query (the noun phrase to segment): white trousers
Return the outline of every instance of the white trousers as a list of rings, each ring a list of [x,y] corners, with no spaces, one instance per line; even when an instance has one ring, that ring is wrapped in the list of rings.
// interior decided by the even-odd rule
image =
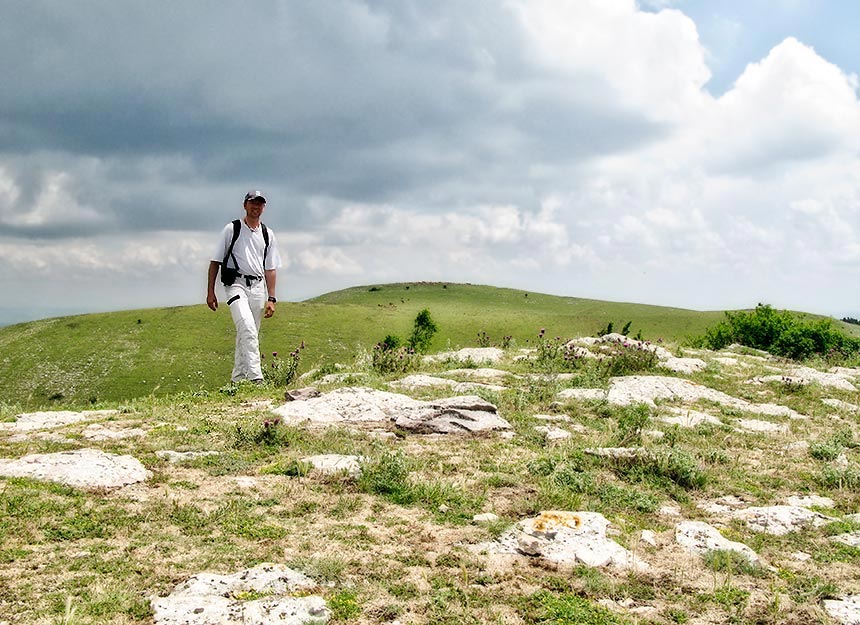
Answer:
[[[264,279],[251,281],[251,287],[247,286],[244,278],[238,278],[233,285],[225,286],[225,294],[236,330],[236,340],[232,381],[247,380],[263,380],[259,343],[259,332],[264,309],[268,297]]]

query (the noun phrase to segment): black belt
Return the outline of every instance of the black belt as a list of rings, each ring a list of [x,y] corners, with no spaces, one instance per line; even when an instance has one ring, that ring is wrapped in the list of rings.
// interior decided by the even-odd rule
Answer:
[[[247,280],[261,280],[262,278],[258,276],[254,275],[252,275],[238,274],[238,276],[246,279]]]

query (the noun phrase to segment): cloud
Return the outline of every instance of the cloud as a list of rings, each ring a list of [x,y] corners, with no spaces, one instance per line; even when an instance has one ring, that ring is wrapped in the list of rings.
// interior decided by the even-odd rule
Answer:
[[[187,2],[141,7],[95,2],[67,4],[37,0],[7,6],[0,28],[1,80],[16,87],[0,92],[0,258],[7,266],[47,278],[94,276],[108,266],[113,275],[144,281],[165,272],[196,289],[220,226],[241,214],[241,196],[247,188],[263,188],[271,199],[263,219],[278,233],[285,259],[284,275],[319,292],[351,283],[423,278],[527,285],[534,290],[716,307],[774,298],[798,299],[798,281],[824,283],[819,275],[848,276],[858,256],[860,108],[857,77],[830,62],[805,43],[790,36],[751,63],[719,98],[707,92],[710,56],[681,2],[618,0],[512,0],[502,3],[441,2],[430,4],[394,2],[282,3],[268,0],[248,6]],[[845,293],[832,291],[826,301],[839,302]]]

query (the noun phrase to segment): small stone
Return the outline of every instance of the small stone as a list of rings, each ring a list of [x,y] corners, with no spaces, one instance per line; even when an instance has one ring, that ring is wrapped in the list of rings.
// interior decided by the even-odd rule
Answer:
[[[791,496],[786,499],[788,505],[804,507],[810,507],[833,508],[835,504],[834,500],[828,497],[824,497],[816,495],[808,495],[804,496]]]
[[[791,554],[791,557],[795,560],[801,562],[805,562],[811,559],[812,557],[810,554],[800,551]]]
[[[473,520],[475,522],[481,523],[482,522],[492,522],[496,521],[500,518],[493,513],[484,513],[480,514],[474,515]]]
[[[657,545],[656,533],[651,530],[642,530],[640,534],[640,540],[653,547],[656,547]]]
[[[851,547],[860,548],[860,531],[854,531],[856,532],[845,533],[830,537],[831,541],[840,543]]]
[[[838,621],[843,625],[860,625],[860,595],[854,595],[852,596],[844,596],[838,600],[826,600],[822,602],[824,610],[834,619]]]
[[[288,390],[285,393],[285,400],[290,401],[302,401],[320,396],[320,391],[315,387],[311,386],[298,389]]]
[[[444,504],[443,504],[438,507],[438,511],[443,514],[449,512],[451,508],[448,506]]]

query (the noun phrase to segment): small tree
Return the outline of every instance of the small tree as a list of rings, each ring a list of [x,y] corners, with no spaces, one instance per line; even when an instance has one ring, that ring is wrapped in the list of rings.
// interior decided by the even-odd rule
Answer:
[[[408,345],[418,353],[426,353],[429,347],[433,335],[437,332],[438,328],[435,322],[431,318],[429,309],[424,309],[419,312],[414,321],[414,325],[412,333],[408,340]]]

